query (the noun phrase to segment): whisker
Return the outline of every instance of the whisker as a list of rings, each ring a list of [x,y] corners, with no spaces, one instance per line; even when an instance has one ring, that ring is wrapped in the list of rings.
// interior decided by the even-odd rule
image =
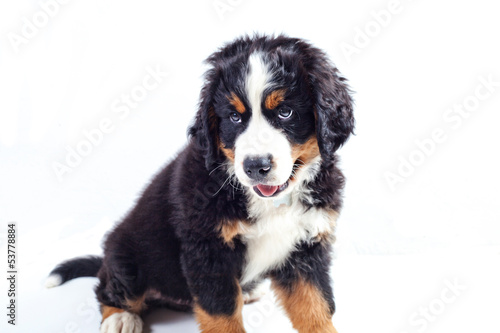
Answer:
[[[233,196],[234,194],[234,190],[239,190],[237,191],[243,190],[239,188],[239,182],[237,182],[236,187],[233,183],[233,181],[237,181],[237,179],[235,175],[232,175],[231,179],[229,183],[232,186],[233,190]]]
[[[225,164],[226,163],[221,163],[221,164],[212,170],[210,171],[209,175],[210,175],[216,170],[219,168],[224,166]]]
[[[221,186],[217,192],[212,195],[215,196],[222,190],[222,189],[226,184],[229,179],[230,181],[231,175],[229,175]]]

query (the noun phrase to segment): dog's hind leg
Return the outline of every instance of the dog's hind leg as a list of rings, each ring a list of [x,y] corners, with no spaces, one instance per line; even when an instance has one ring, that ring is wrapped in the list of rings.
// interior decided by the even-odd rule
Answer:
[[[145,287],[136,266],[128,260],[123,260],[123,257],[117,258],[105,257],[103,265],[98,274],[100,280],[95,290],[97,298],[101,305],[102,320],[100,333],[142,333],[143,326],[143,322],[140,316],[146,308],[146,304]]]

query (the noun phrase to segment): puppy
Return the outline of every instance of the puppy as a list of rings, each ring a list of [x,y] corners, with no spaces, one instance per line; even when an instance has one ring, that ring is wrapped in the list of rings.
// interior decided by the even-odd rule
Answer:
[[[331,245],[334,239],[335,222],[341,208],[344,177],[336,165],[338,159],[335,153],[347,140],[354,128],[353,103],[346,81],[322,51],[301,40],[280,35],[276,37],[262,36],[244,37],[229,43],[210,56],[194,124],[189,129],[190,138],[187,145],[152,181],[127,217],[109,233],[104,244],[104,257],[77,258],[63,263],[54,269],[49,278],[49,286],[56,286],[79,276],[97,276],[100,282],[94,290],[101,305],[103,333],[142,332],[141,314],[148,308],[163,306],[182,311],[193,311],[201,332],[243,333],[242,308],[245,300],[253,299],[252,293],[263,279],[269,278],[275,295],[287,313],[295,329],[302,333],[336,333],[331,320],[335,307],[329,273]]]

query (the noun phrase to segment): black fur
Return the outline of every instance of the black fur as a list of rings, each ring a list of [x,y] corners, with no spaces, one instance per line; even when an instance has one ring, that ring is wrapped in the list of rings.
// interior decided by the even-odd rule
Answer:
[[[61,284],[73,279],[80,277],[93,277],[97,276],[97,273],[101,267],[103,261],[102,257],[94,256],[88,256],[86,257],[76,258],[64,262],[60,264],[51,271],[50,275],[58,275],[61,279]]]
[[[296,281],[300,278],[315,285],[322,293],[329,306],[330,314],[333,315],[335,311],[335,305],[333,297],[333,293],[331,279],[329,275],[330,261],[330,255],[331,247],[327,244],[317,243],[313,244],[303,243],[299,245],[297,250],[290,256],[285,265],[271,272],[271,276],[276,283],[292,294]]]
[[[251,110],[243,115],[241,125],[231,124],[228,115],[234,111],[226,96],[233,91],[239,94],[245,107],[249,108],[243,89],[249,55],[256,51],[262,52],[273,67],[276,85],[287,89],[282,107],[293,108],[296,117],[286,122],[277,122],[275,112],[264,110],[264,114],[273,126],[282,130],[293,144],[301,144],[316,135],[322,159],[320,172],[309,185],[314,199],[302,202],[305,207],[340,211],[344,178],[336,164],[335,152],[348,138],[354,127],[350,93],[345,81],[323,53],[302,40],[283,36],[273,37],[256,36],[241,38],[225,46],[208,58],[209,69],[205,76],[205,84],[201,91],[199,108],[193,124],[189,129],[190,139],[188,145],[152,180],[131,212],[108,236],[104,245],[104,259],[81,259],[60,265],[52,272],[63,275],[64,281],[89,273],[95,274],[99,265],[99,283],[95,291],[101,304],[127,309],[126,302],[146,295],[147,304],[161,304],[175,309],[190,310],[195,303],[211,315],[232,315],[237,307],[236,298],[240,288],[238,284],[245,262],[246,245],[238,235],[229,243],[222,240],[220,226],[242,220],[249,224],[258,223],[248,217],[248,197],[238,183],[228,183],[227,156],[221,151],[221,147],[232,149],[237,136],[245,129],[245,117],[251,117]],[[292,253],[284,265],[266,273],[280,285],[293,291],[294,282],[301,278],[317,287],[324,297],[332,315],[335,308],[329,275],[330,247],[327,240],[298,244],[298,250]],[[242,288],[247,290],[256,285],[254,281]]]
[[[340,76],[337,69],[333,66],[322,52],[318,50],[314,50],[315,56],[313,56],[312,66],[309,72],[310,76],[311,84],[316,87],[314,96],[317,115],[317,120],[316,122],[319,147],[324,159],[331,159],[334,152],[344,144],[354,129],[353,102],[347,85],[344,78]]]

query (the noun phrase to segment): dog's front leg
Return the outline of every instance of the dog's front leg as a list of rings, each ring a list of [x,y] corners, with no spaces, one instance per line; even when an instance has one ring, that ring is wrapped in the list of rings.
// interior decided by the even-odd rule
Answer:
[[[285,265],[271,273],[272,287],[278,300],[286,311],[295,329],[300,333],[337,333],[332,323],[332,317],[335,311],[335,307],[329,274],[330,260],[330,247],[326,242],[313,244],[302,244],[299,251],[294,252]]]
[[[201,333],[245,333],[242,317],[243,298],[241,288],[238,282],[238,274],[242,260],[240,252],[223,245],[220,240],[202,240],[191,244],[184,249],[182,257],[184,272],[187,278],[189,287],[195,301],[194,311]]]
[[[243,299],[241,290],[238,290],[236,296],[222,298],[218,296],[218,301],[214,301],[213,304],[206,304],[212,302],[203,302],[199,300],[202,298],[197,298],[195,307],[194,308],[195,316],[200,328],[200,331],[204,333],[216,333],[220,332],[229,333],[245,333],[243,325],[242,315]],[[208,294],[203,297],[213,297],[215,294]],[[220,301],[225,305],[221,306],[215,303]],[[224,306],[227,309],[223,309]]]

